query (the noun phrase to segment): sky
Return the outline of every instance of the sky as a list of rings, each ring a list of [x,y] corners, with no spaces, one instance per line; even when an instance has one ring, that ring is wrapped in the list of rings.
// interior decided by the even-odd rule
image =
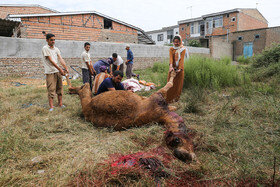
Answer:
[[[257,8],[268,21],[269,27],[280,26],[280,0],[202,0],[126,0],[0,0],[0,4],[38,4],[42,6],[62,12],[77,11],[89,11],[93,10],[114,18],[115,18],[140,28],[146,31],[156,30],[164,27],[176,25],[178,21],[202,16],[202,15],[238,8]]]

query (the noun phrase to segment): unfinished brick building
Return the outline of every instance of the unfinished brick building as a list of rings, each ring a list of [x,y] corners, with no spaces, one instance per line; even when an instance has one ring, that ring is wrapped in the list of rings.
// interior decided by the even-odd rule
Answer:
[[[262,28],[268,28],[268,23],[261,13],[256,9],[242,9],[238,8],[234,9],[215,13],[204,15],[201,17],[191,19],[183,20],[178,22],[180,35],[181,35],[183,40],[193,40],[191,39],[199,40],[203,47],[209,47],[209,37],[213,36],[226,35],[233,32],[247,30]]]
[[[142,29],[105,15],[95,11],[77,12],[59,12],[45,8],[39,5],[13,6],[5,6],[0,6],[0,11],[4,12],[1,16],[13,21],[21,23],[17,27],[13,28],[13,36],[23,38],[36,38],[40,39],[44,38],[44,33],[51,33],[55,34],[58,40],[94,41],[103,42],[132,43],[140,43],[153,44],[153,43]]]

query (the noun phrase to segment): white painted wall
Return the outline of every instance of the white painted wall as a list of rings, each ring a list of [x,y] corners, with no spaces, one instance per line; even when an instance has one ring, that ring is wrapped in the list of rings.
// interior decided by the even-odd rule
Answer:
[[[151,36],[152,40],[155,41],[156,45],[162,45],[169,44],[170,42],[167,38],[167,31],[162,31],[164,32],[161,32],[149,34],[147,35]],[[179,25],[178,28],[173,29],[173,38],[174,36],[179,34]],[[158,41],[157,39],[159,34],[163,34],[163,41]]]

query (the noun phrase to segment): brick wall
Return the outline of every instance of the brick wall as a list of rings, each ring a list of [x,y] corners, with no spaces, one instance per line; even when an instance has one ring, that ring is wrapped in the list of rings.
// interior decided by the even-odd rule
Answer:
[[[131,28],[124,25],[119,24],[115,22],[112,22],[113,29],[104,29],[103,22],[103,18],[97,15],[91,14],[83,14],[79,15],[56,16],[40,17],[36,17],[22,18],[21,37],[24,38],[37,38],[41,39],[45,38],[41,31],[45,31],[47,33],[52,33],[56,35],[56,39],[63,40],[67,40],[86,41],[84,40],[93,41],[98,41],[126,43],[138,43],[137,30]]]
[[[268,26],[269,25],[265,22],[254,17],[251,16],[253,15],[249,15],[242,12],[240,12],[238,16],[239,16],[239,22],[238,29],[239,31],[244,30],[256,29],[261,28],[267,28]]]
[[[266,47],[269,47],[275,43],[280,43],[280,27],[275,27],[267,29]]]
[[[21,6],[23,7],[17,6],[19,7],[13,6],[0,6],[0,18],[4,19],[6,18],[8,14],[27,14],[44,13],[54,13],[54,11],[47,9],[46,9],[42,7],[38,7],[34,6],[35,7],[31,7]]]
[[[1,71],[0,77],[13,76],[20,76],[32,78],[44,78],[44,69],[41,58],[0,58],[0,73]],[[133,68],[133,69],[137,70],[138,69],[144,69],[148,67],[151,67],[154,62],[163,61],[167,60],[165,59],[167,58],[159,57],[155,57],[151,58],[145,57],[137,57],[133,60],[135,61]],[[71,66],[76,65],[80,67],[81,67],[81,62],[80,58],[64,58],[65,61],[70,71],[70,75],[73,75],[77,73],[69,66]],[[91,58],[92,62],[94,62],[107,57],[102,57],[104,58]],[[77,67],[74,68],[80,72],[81,72],[81,69]],[[123,58],[124,62],[127,58]],[[124,73],[125,71],[127,69],[124,69]]]
[[[213,28],[213,31],[211,35],[214,36],[219,35],[223,35],[227,34],[227,29],[229,29],[229,33],[237,31],[237,27],[238,23],[237,18],[238,13],[237,12],[231,13],[230,13],[228,18],[226,14],[224,15],[223,16],[223,27]],[[232,18],[235,17],[235,21],[232,21]]]
[[[180,24],[179,27],[179,34],[184,42],[187,38],[187,34],[189,37],[190,33],[190,27],[186,25],[188,24],[186,23],[184,24]]]
[[[240,32],[233,33],[229,36],[230,40],[234,42],[234,47],[235,59],[239,56],[243,55],[243,49],[244,43],[251,42],[253,43],[253,53],[254,55],[262,52],[266,45],[266,41],[267,33],[266,29],[260,29],[256,30]],[[241,41],[238,40],[238,37],[243,37]],[[259,35],[259,37],[257,40],[254,36]]]

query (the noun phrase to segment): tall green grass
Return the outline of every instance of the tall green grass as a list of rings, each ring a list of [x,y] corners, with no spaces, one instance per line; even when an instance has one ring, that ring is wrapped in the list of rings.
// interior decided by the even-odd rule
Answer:
[[[249,80],[248,76],[240,72],[237,67],[231,64],[231,60],[228,58],[224,58],[220,60],[216,60],[212,58],[209,58],[197,56],[193,56],[186,62],[185,66],[185,70],[184,87],[197,86],[203,88],[220,88],[236,86],[248,81]]]
[[[212,88],[217,89],[227,87],[237,86],[247,82],[249,82],[249,77],[245,72],[239,71],[238,67],[231,65],[231,60],[228,58],[224,58],[220,60],[216,60],[212,58],[209,58],[197,56],[193,56],[185,62],[184,69],[184,88],[195,86],[203,88]],[[154,64],[152,68],[153,72],[157,72],[160,74],[159,79],[163,86],[166,82],[169,67],[168,62],[158,63],[160,62]]]

